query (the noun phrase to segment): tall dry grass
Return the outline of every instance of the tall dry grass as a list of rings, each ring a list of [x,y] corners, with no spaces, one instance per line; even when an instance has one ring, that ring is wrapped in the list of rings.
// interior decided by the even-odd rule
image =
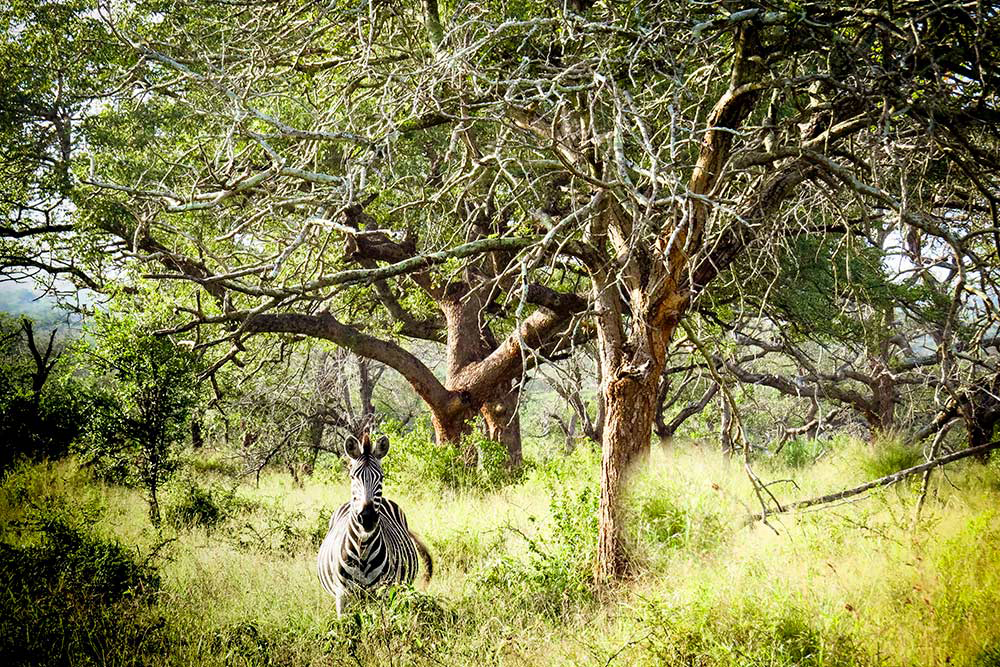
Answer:
[[[961,463],[936,474],[920,525],[912,528],[917,485],[905,483],[840,506],[771,518],[771,527],[743,524],[755,501],[742,467],[709,449],[679,443],[654,453],[633,475],[628,504],[633,559],[630,579],[613,591],[595,591],[589,584],[596,504],[597,455],[582,448],[569,457],[545,457],[538,445],[532,467],[518,483],[494,489],[387,481],[385,492],[399,502],[436,557],[435,577],[426,591],[394,590],[371,602],[358,602],[339,620],[314,575],[314,556],[330,513],[347,498],[347,483],[335,460],[297,488],[283,472],[265,472],[258,485],[237,482],[216,465],[192,466],[172,484],[166,503],[175,519],[160,536],[148,525],[144,502],[137,492],[99,483],[72,461],[20,467],[0,485],[0,539],[9,546],[45,542],[45,534],[28,525],[55,512],[87,534],[122,544],[142,562],[152,553],[161,586],[147,601],[133,606],[120,631],[121,644],[101,654],[106,664],[233,665],[973,665],[1000,665],[1000,464]],[[855,485],[900,456],[890,448],[844,440],[805,444],[786,458],[757,462],[757,471],[783,500],[805,497]],[[31,603],[8,591],[5,613]]]

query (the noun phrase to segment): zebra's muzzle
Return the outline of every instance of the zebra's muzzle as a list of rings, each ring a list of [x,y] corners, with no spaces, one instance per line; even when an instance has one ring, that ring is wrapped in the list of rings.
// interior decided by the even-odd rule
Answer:
[[[378,517],[374,503],[366,503],[362,508],[359,514],[359,519],[363,528],[369,531],[374,528]]]

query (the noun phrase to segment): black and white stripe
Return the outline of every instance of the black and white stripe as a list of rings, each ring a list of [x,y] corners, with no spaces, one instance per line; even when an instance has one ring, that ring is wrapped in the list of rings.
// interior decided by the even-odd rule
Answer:
[[[345,450],[349,457],[352,500],[339,508],[331,519],[328,533],[320,548],[318,559],[318,574],[323,587],[335,596],[338,615],[343,611],[345,599],[355,592],[396,583],[412,583],[418,569],[418,554],[425,564],[424,581],[430,580],[432,561],[425,547],[410,531],[404,514],[396,503],[382,496],[383,473],[380,462],[388,450],[388,439],[383,435],[373,449],[367,439],[362,447],[352,436],[345,444]]]

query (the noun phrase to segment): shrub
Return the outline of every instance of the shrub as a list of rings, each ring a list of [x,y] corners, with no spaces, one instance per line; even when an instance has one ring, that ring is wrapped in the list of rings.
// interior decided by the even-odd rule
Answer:
[[[861,460],[861,466],[867,477],[872,478],[880,478],[924,462],[924,456],[920,448],[909,445],[897,439],[888,439],[890,440],[877,441]]]
[[[202,361],[189,350],[178,346],[165,337],[155,335],[150,324],[141,322],[135,317],[99,313],[95,318],[95,343],[91,349],[81,343],[79,354],[87,356],[91,370],[103,374],[106,381],[102,400],[98,402],[88,429],[88,446],[83,453],[96,463],[141,485],[147,493],[150,521],[158,529],[161,519],[158,491],[178,467],[178,450],[187,433],[186,428],[191,411],[197,402],[198,382],[197,377]]]
[[[193,481],[187,481],[181,488],[175,499],[168,503],[165,514],[167,522],[171,525],[178,528],[196,526],[201,526],[211,529],[236,512],[239,505],[234,492],[228,492],[215,488],[202,487]]]
[[[516,600],[525,607],[552,618],[564,616],[573,606],[593,599],[591,567],[596,553],[598,496],[590,486],[575,492],[551,486],[552,496],[550,507],[552,525],[541,529],[538,536],[529,535],[514,528],[507,528],[525,541],[529,554],[526,560],[503,557],[483,570],[479,576],[480,584],[500,591],[505,598]]]
[[[791,469],[801,469],[813,465],[827,451],[821,441],[813,439],[802,439],[796,438],[787,441],[781,449],[776,458],[779,463]]]
[[[386,422],[381,429],[390,439],[390,450],[383,464],[389,483],[410,488],[425,488],[429,484],[438,488],[458,490],[491,491],[510,483],[515,479],[506,466],[507,453],[504,445],[487,439],[477,429],[466,436],[458,446],[448,443],[434,444],[429,420],[424,418],[417,421],[415,428],[404,432],[399,422]],[[470,449],[476,449],[478,462],[474,467],[467,464],[462,453]]]
[[[117,542],[95,536],[61,516],[51,512],[21,524],[23,545],[0,541],[0,662],[6,665],[46,665],[90,663],[144,664],[149,654],[158,652],[158,643],[162,641],[158,620],[148,608],[161,582],[154,568],[137,560],[135,554]]]
[[[0,421],[0,470],[9,469],[17,458],[24,458],[31,461],[59,459],[67,455],[73,442],[79,437],[93,412],[94,394],[87,385],[72,378],[59,378],[47,382],[36,406],[27,388],[23,386],[0,365],[0,413],[4,416]]]
[[[307,546],[310,550],[320,543],[326,534],[326,525],[330,517],[330,513],[322,513],[309,519],[300,511],[285,511],[279,501],[264,505],[258,505],[254,508],[262,511],[246,517],[242,521],[227,523],[226,530],[229,540],[239,548],[263,553],[294,554]]]
[[[328,506],[324,506],[315,513],[311,528],[308,533],[309,540],[312,546],[318,548],[326,537],[329,531],[330,523],[331,519],[337,508]]]
[[[468,481],[468,486],[484,490],[494,490],[502,487],[514,481],[514,477],[507,465],[508,452],[505,445],[499,442],[488,439],[479,430],[474,430],[463,439],[461,449],[475,448],[478,454],[475,474]]]
[[[391,587],[353,598],[346,614],[332,623],[326,637],[325,653],[334,656],[351,658],[343,663],[361,666],[430,664],[456,664],[468,664],[464,659],[448,659],[448,653],[461,647],[450,639],[451,631],[462,619],[454,612],[447,609],[435,598],[408,587]]]

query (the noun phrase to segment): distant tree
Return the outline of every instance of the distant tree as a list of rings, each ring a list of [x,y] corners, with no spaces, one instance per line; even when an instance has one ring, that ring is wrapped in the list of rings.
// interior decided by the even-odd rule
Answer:
[[[254,344],[250,340],[246,356],[257,360],[240,368],[231,367],[216,376],[220,395],[212,404],[229,428],[236,423],[237,452],[245,463],[247,472],[258,475],[269,464],[284,462],[297,482],[300,474],[311,474],[320,452],[342,455],[344,440],[349,436],[360,438],[376,424],[375,391],[385,369],[370,360],[321,342],[304,345],[288,342],[278,346]]]
[[[197,402],[199,359],[187,349],[177,346],[167,337],[154,335],[151,329],[131,317],[100,314],[95,319],[93,348],[85,348],[82,357],[104,385],[98,409],[92,420],[85,454],[93,462],[111,473],[120,481],[138,484],[146,491],[149,505],[149,517],[154,526],[160,526],[159,489],[176,468],[180,446],[185,439],[190,412]]]
[[[58,458],[68,453],[70,445],[80,433],[86,418],[90,394],[82,383],[60,368],[65,344],[57,329],[42,333],[37,332],[34,323],[26,317],[15,318],[0,314],[0,440],[0,469],[7,467],[18,457],[23,456],[31,459]]]

